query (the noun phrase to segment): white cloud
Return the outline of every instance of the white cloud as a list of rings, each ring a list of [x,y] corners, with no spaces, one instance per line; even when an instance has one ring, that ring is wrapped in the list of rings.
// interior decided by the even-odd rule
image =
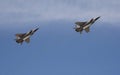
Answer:
[[[29,22],[47,21],[62,20],[76,20],[89,19],[93,17],[100,16],[102,16],[102,21],[107,22],[119,22],[120,16],[119,14],[120,10],[118,10],[120,6],[120,1],[118,0],[4,0],[0,2],[0,16],[1,21],[0,24],[11,23]]]

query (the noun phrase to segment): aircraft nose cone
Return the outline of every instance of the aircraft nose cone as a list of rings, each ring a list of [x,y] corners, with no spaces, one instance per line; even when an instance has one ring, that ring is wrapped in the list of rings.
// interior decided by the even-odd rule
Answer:
[[[38,28],[33,31],[35,32],[40,28]]]
[[[95,19],[96,20],[100,18],[100,17],[100,16]]]

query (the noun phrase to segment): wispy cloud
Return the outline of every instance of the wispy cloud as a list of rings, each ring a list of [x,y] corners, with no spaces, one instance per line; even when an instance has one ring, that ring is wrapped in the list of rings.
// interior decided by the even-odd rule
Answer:
[[[107,22],[119,22],[120,16],[119,14],[120,10],[118,10],[120,6],[120,1],[118,0],[2,0],[0,3],[0,20],[1,18],[0,24],[8,23],[25,22],[31,22],[46,21],[63,20],[74,20],[87,19],[98,16],[102,16],[102,21]]]

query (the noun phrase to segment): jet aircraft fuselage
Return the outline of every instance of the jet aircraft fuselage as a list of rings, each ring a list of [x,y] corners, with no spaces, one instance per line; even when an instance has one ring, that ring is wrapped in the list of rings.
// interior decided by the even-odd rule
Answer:
[[[90,27],[94,22],[100,18],[100,16],[94,19],[93,17],[90,21],[82,22],[75,22],[76,26],[75,28],[74,28],[76,32],[78,32],[82,33],[83,30],[86,30],[84,31],[89,32],[90,31]]]
[[[20,33],[16,34],[14,35],[16,35],[16,39],[15,39],[17,43],[18,43],[22,44],[23,42],[24,41],[28,43],[30,42],[30,37],[40,28],[35,28],[37,29],[30,30],[30,31],[26,33],[22,33],[18,34]]]

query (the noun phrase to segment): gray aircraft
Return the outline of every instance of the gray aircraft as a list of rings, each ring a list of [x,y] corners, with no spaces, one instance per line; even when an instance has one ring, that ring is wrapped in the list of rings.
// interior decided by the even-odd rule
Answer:
[[[76,32],[78,32],[82,33],[83,29],[84,30],[88,33],[90,31],[90,27],[94,22],[100,18],[100,16],[96,18],[92,18],[90,21],[80,22],[75,22],[76,25],[74,29],[75,29]]]
[[[15,34],[16,38],[16,40],[15,38],[16,42],[22,44],[24,41],[28,43],[30,42],[30,37],[40,28],[35,28],[37,29],[30,30],[29,32],[25,33],[21,33]]]

